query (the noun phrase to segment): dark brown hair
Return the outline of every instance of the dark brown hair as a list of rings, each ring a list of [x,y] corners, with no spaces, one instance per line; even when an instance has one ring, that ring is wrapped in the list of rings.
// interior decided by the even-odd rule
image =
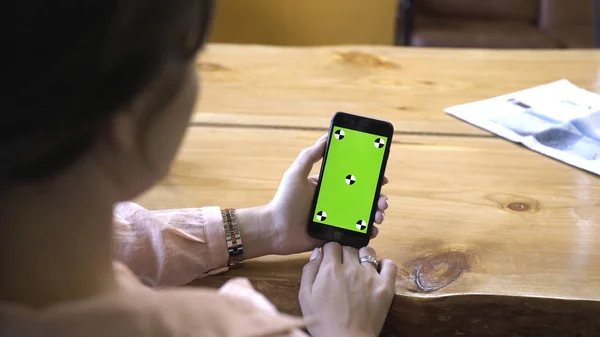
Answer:
[[[213,0],[31,0],[27,1],[9,0],[1,6],[0,20],[0,184],[17,180],[41,178],[57,172],[71,164],[90,147],[106,119],[138,94],[170,62],[181,61],[182,66],[192,58],[204,43],[209,30],[213,7]]]

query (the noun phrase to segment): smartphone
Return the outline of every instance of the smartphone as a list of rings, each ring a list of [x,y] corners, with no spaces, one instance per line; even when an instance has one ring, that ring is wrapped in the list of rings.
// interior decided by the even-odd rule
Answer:
[[[393,135],[393,125],[389,122],[342,112],[337,112],[332,119],[315,195],[311,208],[308,229],[309,236],[322,240],[338,242],[343,245],[360,248],[368,245],[372,229]]]

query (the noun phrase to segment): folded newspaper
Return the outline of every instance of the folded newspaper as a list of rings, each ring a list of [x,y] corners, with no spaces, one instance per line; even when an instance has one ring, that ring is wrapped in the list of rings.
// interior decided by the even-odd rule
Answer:
[[[444,110],[449,114],[494,133],[511,141],[520,143],[532,150],[588,171],[600,175],[600,95],[580,88],[565,79],[552,83],[481,101],[451,107]]]

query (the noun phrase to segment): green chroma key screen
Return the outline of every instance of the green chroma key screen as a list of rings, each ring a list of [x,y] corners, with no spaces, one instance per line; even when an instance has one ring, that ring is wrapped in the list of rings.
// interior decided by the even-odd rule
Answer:
[[[367,233],[367,226],[369,222],[385,151],[387,146],[387,137],[334,126],[323,173],[321,185],[313,218],[315,222],[363,233]]]

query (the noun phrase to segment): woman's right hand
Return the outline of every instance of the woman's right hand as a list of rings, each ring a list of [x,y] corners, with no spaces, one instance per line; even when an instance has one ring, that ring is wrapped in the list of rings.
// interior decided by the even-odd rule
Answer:
[[[393,261],[385,259],[380,262],[380,272],[370,262],[359,263],[359,257],[366,256],[376,257],[375,251],[369,247],[358,249],[350,247],[343,247],[337,243],[331,242],[326,244],[320,252],[317,248],[311,257],[311,261],[304,267],[299,295],[299,299],[303,314],[309,321],[313,318],[318,319],[316,323],[308,326],[308,330],[313,337],[340,337],[344,336],[369,337],[379,336],[395,293],[395,283],[397,275],[397,266]]]

